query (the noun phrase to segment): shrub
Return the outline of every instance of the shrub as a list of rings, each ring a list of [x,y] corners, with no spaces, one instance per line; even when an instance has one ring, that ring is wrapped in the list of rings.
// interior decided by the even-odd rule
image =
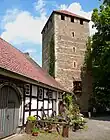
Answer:
[[[28,116],[27,121],[36,121],[36,117],[32,116]]]

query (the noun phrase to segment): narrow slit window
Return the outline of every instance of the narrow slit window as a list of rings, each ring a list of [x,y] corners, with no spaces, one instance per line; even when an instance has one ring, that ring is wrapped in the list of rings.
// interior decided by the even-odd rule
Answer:
[[[74,46],[73,48],[73,52],[76,52],[76,48]]]
[[[80,24],[83,25],[83,21],[84,20],[80,19]]]
[[[73,64],[73,68],[76,68],[76,62],[74,60]]]
[[[71,17],[71,22],[75,23],[74,22],[74,17]]]
[[[74,37],[75,36],[75,32],[72,32],[72,36]]]
[[[65,16],[63,15],[61,15],[61,20],[65,20]]]

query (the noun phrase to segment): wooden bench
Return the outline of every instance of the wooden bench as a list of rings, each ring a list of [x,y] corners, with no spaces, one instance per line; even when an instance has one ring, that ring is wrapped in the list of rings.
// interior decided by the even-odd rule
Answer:
[[[48,121],[49,120],[38,120],[35,122],[39,123],[37,122],[44,123],[44,127],[47,123],[48,127],[50,125],[55,125],[55,128],[59,135],[60,134],[61,134],[59,126],[60,126],[64,127],[62,129],[62,136],[64,137],[68,137],[69,130],[69,126],[68,123],[64,122]],[[52,128],[53,127],[50,127],[50,132]]]

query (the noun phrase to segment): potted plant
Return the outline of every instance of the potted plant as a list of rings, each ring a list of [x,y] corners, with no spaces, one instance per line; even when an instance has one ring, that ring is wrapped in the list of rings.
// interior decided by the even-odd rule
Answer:
[[[38,136],[39,129],[37,128],[33,128],[32,131],[32,135],[34,136]]]
[[[32,116],[29,116],[27,119],[25,132],[28,134],[31,134],[33,128],[34,128],[36,120],[36,117]]]

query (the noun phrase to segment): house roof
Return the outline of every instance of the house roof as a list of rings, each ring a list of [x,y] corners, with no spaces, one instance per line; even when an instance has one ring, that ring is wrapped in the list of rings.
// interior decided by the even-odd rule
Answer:
[[[10,44],[1,38],[0,39],[0,67],[10,71],[17,74],[24,76],[33,80],[36,81],[40,82],[46,85],[50,86],[54,88],[59,89],[63,91],[66,91],[56,80],[47,73],[35,62],[30,57],[30,60],[28,59],[26,55],[19,50],[14,47]]]
[[[89,23],[90,20],[86,18],[79,15],[73,13],[66,10],[58,10],[54,11],[54,12],[67,15],[70,16],[71,16],[83,19],[88,21]]]

